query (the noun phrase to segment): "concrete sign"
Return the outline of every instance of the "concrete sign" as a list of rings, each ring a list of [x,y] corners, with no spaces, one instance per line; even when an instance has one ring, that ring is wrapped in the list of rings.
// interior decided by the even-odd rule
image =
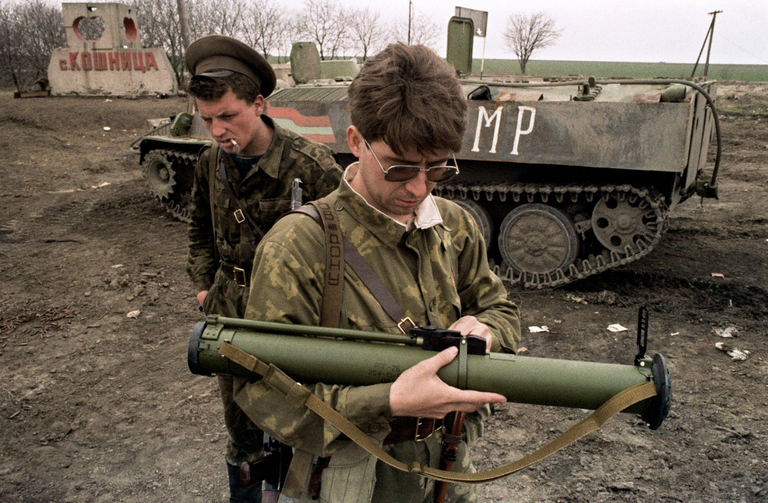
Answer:
[[[142,48],[133,8],[117,3],[63,3],[62,11],[68,47],[54,50],[49,64],[48,75],[52,95],[87,95],[132,96],[161,93],[174,94],[179,91],[173,70],[162,48]]]

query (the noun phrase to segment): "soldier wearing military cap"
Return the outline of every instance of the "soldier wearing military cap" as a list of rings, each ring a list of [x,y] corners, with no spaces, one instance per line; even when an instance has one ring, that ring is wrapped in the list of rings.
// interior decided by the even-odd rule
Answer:
[[[214,142],[202,151],[196,167],[193,190],[187,270],[197,291],[197,299],[205,313],[243,318],[249,291],[251,270],[255,248],[262,234],[268,231],[280,216],[291,209],[292,182],[298,177],[303,183],[303,200],[308,201],[326,195],[338,186],[341,172],[328,148],[282,128],[265,115],[265,99],[275,89],[276,77],[271,66],[263,56],[241,41],[223,35],[212,35],[198,39],[188,47],[185,59],[192,76],[187,90],[195,99],[197,109]],[[245,487],[238,475],[241,462],[257,460],[262,454],[262,435],[232,399],[232,376],[218,376],[228,434],[226,457],[230,487],[230,502],[261,502],[261,483]]]

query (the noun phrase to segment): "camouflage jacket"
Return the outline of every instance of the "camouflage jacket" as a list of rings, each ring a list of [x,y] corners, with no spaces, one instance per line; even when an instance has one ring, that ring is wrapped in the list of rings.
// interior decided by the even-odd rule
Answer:
[[[429,228],[409,230],[370,206],[345,181],[327,198],[336,209],[343,233],[365,259],[415,324],[448,327],[462,316],[473,315],[489,326],[494,336],[493,351],[514,351],[520,340],[519,313],[517,307],[507,299],[503,283],[489,270],[484,242],[472,217],[453,202],[434,197],[443,221]],[[257,249],[252,277],[253,288],[247,304],[246,318],[297,324],[319,325],[325,270],[325,235],[320,226],[308,216],[293,214],[282,218],[262,241]],[[296,408],[261,382],[235,377],[234,392],[236,402],[260,428],[293,447],[323,456],[345,449],[351,441],[338,438],[339,432],[307,409]],[[373,437],[382,439],[390,429],[389,383],[357,387],[317,383],[305,385],[315,394]],[[400,333],[396,325],[350,267],[345,267],[342,309],[342,324],[354,329]]]
[[[253,262],[254,246],[233,216],[233,212],[238,209],[216,170],[212,191],[209,178],[211,147],[202,152],[196,168],[192,193],[192,204],[187,271],[197,291],[210,290],[206,303],[206,312],[214,311],[224,315],[242,317],[245,300],[219,297],[245,297],[246,292],[218,272],[221,261],[250,271]],[[274,136],[266,152],[243,178],[237,169],[231,157],[222,152],[219,161],[225,163],[234,191],[243,207],[252,217],[263,232],[267,232],[279,217],[290,210],[292,180],[299,177],[302,181],[303,201],[310,201],[328,194],[338,186],[342,173],[327,147],[278,126],[268,116],[262,116],[263,120],[274,129]],[[211,215],[211,193],[214,199],[215,216]]]

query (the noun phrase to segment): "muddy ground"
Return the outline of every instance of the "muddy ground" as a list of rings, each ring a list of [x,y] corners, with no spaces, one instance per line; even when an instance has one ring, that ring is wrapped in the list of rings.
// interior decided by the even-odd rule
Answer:
[[[145,118],[166,116],[185,108],[181,98],[128,100],[60,98],[14,100],[4,94],[0,99],[0,462],[0,502],[224,502],[227,494],[223,454],[225,434],[215,380],[191,375],[186,366],[187,341],[193,324],[201,319],[185,271],[186,225],[172,219],[149,195],[129,143],[145,129]],[[638,263],[553,291],[511,291],[523,309],[524,345],[532,356],[632,364],[637,310],[642,304],[650,308],[650,351],[665,354],[672,372],[674,394],[671,415],[658,431],[649,431],[635,415],[619,415],[597,432],[521,473],[480,487],[482,501],[573,502],[755,502],[768,500],[768,327],[768,116],[760,115],[768,101],[768,85],[729,83],[720,88],[724,141],[719,200],[689,200],[672,212],[668,233],[656,251]],[[475,449],[476,464],[484,470],[533,451],[586,415],[586,411],[506,404],[488,422],[487,435]],[[739,362],[714,346],[722,341],[748,354]],[[736,338],[722,339],[715,331],[736,328]],[[550,332],[531,334],[526,327],[548,325]],[[606,328],[617,322],[630,330],[614,334]]]

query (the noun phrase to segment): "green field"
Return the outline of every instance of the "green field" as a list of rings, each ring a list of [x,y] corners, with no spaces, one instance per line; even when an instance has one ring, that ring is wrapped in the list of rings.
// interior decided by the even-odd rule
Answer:
[[[694,64],[607,62],[529,60],[527,67],[527,74],[557,77],[575,76],[580,75],[606,79],[612,77],[635,78],[690,78]],[[768,65],[709,65],[708,78],[719,80],[736,80],[758,82],[768,82]],[[519,74],[520,68],[517,60],[486,59],[484,65],[484,75],[502,75]],[[479,75],[481,63],[480,59],[474,59],[472,75]],[[699,63],[696,73],[697,77],[701,76],[703,71],[703,64]]]

